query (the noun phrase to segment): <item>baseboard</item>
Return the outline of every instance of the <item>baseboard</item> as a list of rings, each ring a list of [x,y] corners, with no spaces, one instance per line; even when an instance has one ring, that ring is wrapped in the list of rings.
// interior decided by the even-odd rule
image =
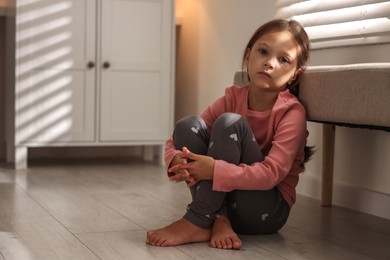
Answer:
[[[138,156],[142,155],[142,146],[105,146],[89,147],[85,147],[39,147],[29,148],[28,154],[29,159],[52,158],[63,158],[96,158],[125,157]]]
[[[333,185],[333,205],[336,205],[373,215],[387,219],[390,219],[390,195],[377,192],[353,186],[335,182]],[[321,193],[321,184],[320,180],[308,175],[301,176],[297,189],[297,193],[306,196],[318,199],[320,199]]]

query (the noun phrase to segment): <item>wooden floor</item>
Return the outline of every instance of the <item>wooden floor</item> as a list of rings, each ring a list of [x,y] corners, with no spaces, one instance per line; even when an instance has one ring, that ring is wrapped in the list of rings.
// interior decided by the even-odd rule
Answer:
[[[241,236],[243,247],[240,251],[212,249],[205,243],[192,244],[167,248],[154,247],[144,244],[146,230],[160,227],[168,224],[182,216],[189,199],[189,193],[183,184],[172,183],[167,180],[164,169],[155,164],[136,161],[104,162],[79,162],[35,163],[27,170],[13,170],[0,165],[0,259],[13,259],[17,260],[32,259],[67,259],[181,259],[347,259],[390,259],[390,221],[338,207],[326,208],[320,207],[318,201],[300,196],[285,227],[278,234],[262,236]]]

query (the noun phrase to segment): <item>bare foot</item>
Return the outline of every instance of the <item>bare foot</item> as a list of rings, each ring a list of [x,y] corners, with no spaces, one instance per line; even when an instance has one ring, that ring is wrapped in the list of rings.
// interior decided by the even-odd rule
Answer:
[[[183,218],[161,229],[153,230],[147,232],[147,236],[146,243],[150,244],[154,246],[174,246],[188,243],[199,242],[205,242],[210,241],[211,234],[211,230],[202,228],[195,225]]]
[[[242,244],[241,240],[239,238],[232,228],[230,222],[228,218],[224,216],[221,216],[215,220],[212,230],[212,234],[210,242],[210,246],[214,248],[225,249],[240,249]]]

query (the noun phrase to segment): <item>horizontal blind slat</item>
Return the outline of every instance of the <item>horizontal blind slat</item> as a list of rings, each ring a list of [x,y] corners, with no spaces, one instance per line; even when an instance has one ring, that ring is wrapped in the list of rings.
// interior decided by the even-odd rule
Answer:
[[[378,3],[384,3],[389,1],[387,0],[345,0],[341,1],[337,0],[308,0],[304,1],[292,1],[296,3],[279,8],[275,16],[277,18],[291,18],[292,16],[305,14],[326,11],[345,8],[359,6],[366,5]]]
[[[298,21],[305,27],[334,23],[339,23],[352,21],[356,21],[366,19],[370,19],[390,16],[390,2],[386,2],[382,3],[379,3],[362,6],[352,7],[329,11],[320,12],[294,16],[291,18]]]
[[[360,37],[377,35],[386,34],[390,34],[389,27],[390,29],[390,19],[384,18],[378,18],[376,19],[370,19],[368,20],[351,22],[334,24],[315,26],[305,28],[306,32],[308,33],[309,37],[312,42],[318,41],[322,41],[334,39],[338,39]]]
[[[390,0],[345,0],[341,1],[337,0],[308,0],[304,1],[300,0],[279,0],[275,2],[278,9],[275,18],[292,19],[299,21],[305,28],[312,43],[312,49],[337,46],[341,46],[363,44],[368,44],[390,42]]]
[[[298,2],[303,2],[307,0],[277,0],[274,7],[279,8],[287,6],[294,4]]]
[[[315,42],[311,43],[312,50],[313,49],[321,49],[335,47],[350,46],[368,44],[378,44],[390,42],[390,35],[385,35],[387,36],[376,36],[360,38],[345,39],[326,41]]]

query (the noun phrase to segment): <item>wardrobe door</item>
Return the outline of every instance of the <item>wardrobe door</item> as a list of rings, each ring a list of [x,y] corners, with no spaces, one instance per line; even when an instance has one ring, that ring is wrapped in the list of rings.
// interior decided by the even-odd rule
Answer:
[[[96,26],[96,0],[42,0],[38,1],[20,0],[18,4],[16,19],[16,108],[16,144],[32,143],[37,145],[54,143],[59,144],[94,141],[95,103],[95,84]]]
[[[165,140],[169,136],[169,132],[172,112],[172,56],[173,44],[172,40],[173,26],[173,0],[153,0],[149,1],[129,0],[106,0],[102,2],[101,33],[101,56],[102,62],[100,98],[101,113],[100,130],[100,141],[142,142],[146,143]]]

